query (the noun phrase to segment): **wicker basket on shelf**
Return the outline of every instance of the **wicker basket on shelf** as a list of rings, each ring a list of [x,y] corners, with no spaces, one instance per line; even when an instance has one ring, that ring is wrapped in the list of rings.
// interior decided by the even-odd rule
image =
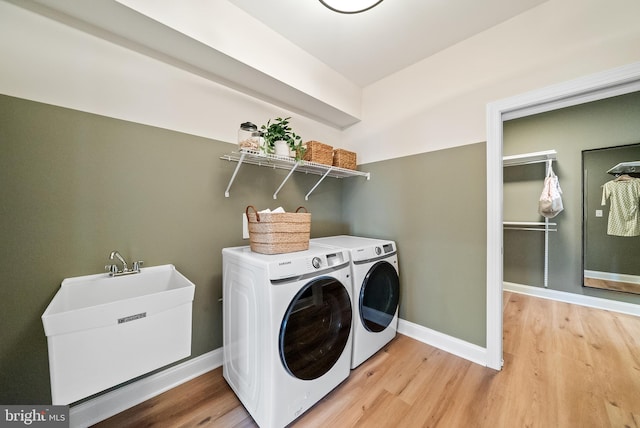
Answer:
[[[299,207],[295,213],[258,213],[254,206],[247,206],[245,213],[247,217],[250,242],[250,247],[253,252],[264,254],[279,254],[307,250],[309,247],[311,213],[305,212],[298,212],[303,208],[306,212],[306,207]]]
[[[342,168],[356,170],[356,153],[342,149],[335,149],[333,155],[333,165]]]
[[[327,165],[332,165],[333,161],[333,147],[329,145],[316,141],[309,141],[305,143],[306,147],[306,151],[304,155],[303,160],[322,164]]]

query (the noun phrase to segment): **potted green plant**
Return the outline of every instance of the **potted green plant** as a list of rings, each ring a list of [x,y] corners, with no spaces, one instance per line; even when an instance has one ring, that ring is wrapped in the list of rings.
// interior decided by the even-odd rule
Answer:
[[[290,117],[284,118],[279,117],[273,120],[269,119],[266,125],[261,126],[265,143],[264,149],[268,153],[273,153],[277,155],[288,156],[293,152],[297,161],[303,158],[305,149],[302,145],[302,141],[301,136],[297,135],[292,129],[289,124]]]

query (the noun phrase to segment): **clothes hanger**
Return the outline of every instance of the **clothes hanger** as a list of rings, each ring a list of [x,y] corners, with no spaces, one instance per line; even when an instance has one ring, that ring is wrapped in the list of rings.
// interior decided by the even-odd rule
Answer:
[[[619,175],[618,177],[613,180],[615,181],[630,181],[634,179],[634,178],[626,174],[621,174],[623,175]]]

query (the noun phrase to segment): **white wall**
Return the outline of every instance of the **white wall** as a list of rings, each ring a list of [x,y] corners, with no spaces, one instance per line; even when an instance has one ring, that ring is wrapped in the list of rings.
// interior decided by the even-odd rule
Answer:
[[[0,1],[0,55],[3,63],[0,67],[0,93],[13,96],[163,128],[233,143],[237,141],[237,130],[241,122],[251,121],[259,125],[276,116],[291,116],[295,131],[305,139],[339,142],[341,137],[339,130],[230,89],[219,84],[80,31],[7,2]]]
[[[342,132],[313,120],[284,110],[182,70],[61,24],[0,0],[0,54],[3,58],[0,70],[0,93],[235,143],[238,123],[249,120],[260,125],[273,116],[292,115],[296,131],[306,139],[316,139],[357,151],[359,164],[485,141],[485,109],[488,102],[640,60],[640,2],[633,0],[551,0],[541,5],[365,88],[363,94],[362,122]]]
[[[549,85],[640,60],[640,2],[633,0],[551,0],[541,5],[365,88],[363,98],[363,121],[345,131],[344,143],[358,153],[359,162],[365,163],[479,142],[486,141],[485,111],[487,103]]]
[[[171,0],[117,0],[121,3],[208,46],[264,73],[338,109],[356,117],[361,114],[361,89],[331,68],[269,28],[260,21],[234,5],[224,0],[182,0],[178,2]]]

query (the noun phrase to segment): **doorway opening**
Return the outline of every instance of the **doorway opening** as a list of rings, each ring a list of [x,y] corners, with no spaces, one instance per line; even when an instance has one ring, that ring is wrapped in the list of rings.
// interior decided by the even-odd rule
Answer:
[[[487,143],[486,147],[487,177],[487,297],[486,366],[500,371],[503,363],[502,338],[503,322],[502,302],[503,282],[503,205],[503,121],[519,118],[624,94],[640,90],[640,62],[544,88],[488,104],[487,109]]]

